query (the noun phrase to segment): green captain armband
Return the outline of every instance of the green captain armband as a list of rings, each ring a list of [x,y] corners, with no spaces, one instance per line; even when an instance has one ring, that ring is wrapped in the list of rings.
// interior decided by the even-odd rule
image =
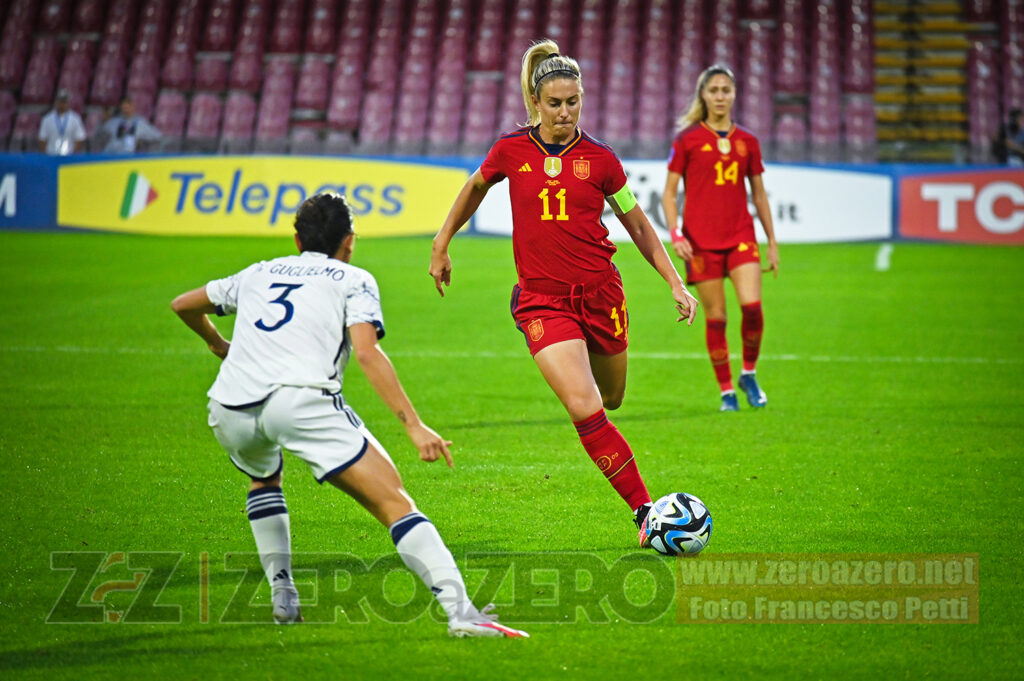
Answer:
[[[621,189],[611,196],[606,197],[608,202],[616,215],[622,215],[628,212],[637,205],[637,201],[627,183]]]

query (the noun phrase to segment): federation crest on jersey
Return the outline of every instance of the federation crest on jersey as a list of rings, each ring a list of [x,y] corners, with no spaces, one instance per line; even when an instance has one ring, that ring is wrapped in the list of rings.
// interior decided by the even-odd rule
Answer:
[[[726,155],[730,153],[732,144],[728,138],[719,138],[717,141],[717,146],[718,150],[722,155]]]
[[[745,157],[747,155],[748,151],[746,143],[742,139],[737,141],[735,146],[737,154],[741,157]]]
[[[543,337],[544,333],[543,323],[541,319],[534,319],[528,323],[527,328],[530,338],[534,342],[538,341]]]
[[[573,160],[573,170],[574,174],[578,179],[585,180],[589,178],[590,174],[590,164],[589,160]]]
[[[544,170],[547,175],[553,178],[558,176],[562,170],[562,159],[559,157],[553,157],[549,156],[545,158],[544,165]]]

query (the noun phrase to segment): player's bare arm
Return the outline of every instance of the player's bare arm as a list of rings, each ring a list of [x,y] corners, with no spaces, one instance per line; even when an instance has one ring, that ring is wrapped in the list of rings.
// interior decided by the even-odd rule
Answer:
[[[185,324],[204,340],[211,352],[221,359],[226,358],[230,345],[222,336],[209,318],[209,314],[215,313],[216,309],[209,299],[205,287],[201,287],[182,294],[172,301],[171,308],[182,320]]]
[[[433,240],[431,260],[429,272],[440,295],[444,296],[444,287],[450,286],[452,265],[448,252],[448,247],[452,238],[473,215],[493,184],[485,181],[479,168],[469,178],[457,197],[443,225]]]
[[[774,231],[771,211],[761,174],[749,177],[752,198],[757,215],[765,232],[768,242],[768,252],[767,256],[768,266],[763,271],[771,271],[777,279],[779,264],[779,256],[778,247]]]
[[[677,321],[686,320],[688,325],[692,325],[699,302],[687,290],[682,279],[671,260],[664,246],[640,205],[635,205],[627,212],[618,216],[620,220],[641,253],[670,286],[680,316]]]
[[[678,204],[678,196],[679,184],[682,178],[680,173],[669,171],[667,175],[665,188],[663,192],[662,203],[666,224],[670,231],[673,249],[678,257],[684,260],[689,260],[693,254],[691,245],[687,239],[683,237],[679,223],[680,206]]]
[[[431,462],[443,457],[450,468],[454,466],[449,449],[450,443],[421,421],[405,391],[390,360],[378,343],[376,327],[369,323],[357,323],[348,328],[353,353],[368,381],[380,398],[395,414],[405,427],[408,435],[419,452],[421,460]]]

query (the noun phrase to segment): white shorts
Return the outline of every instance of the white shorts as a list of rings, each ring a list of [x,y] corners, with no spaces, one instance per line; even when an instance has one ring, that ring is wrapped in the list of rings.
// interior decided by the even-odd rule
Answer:
[[[217,439],[226,450],[235,466],[255,480],[263,481],[278,476],[283,466],[282,447],[307,463],[320,483],[353,465],[361,458],[370,444],[383,455],[387,454],[350,407],[346,406],[340,395],[313,388],[280,387],[259,405],[238,409],[228,408],[213,399],[209,401],[209,423]]]

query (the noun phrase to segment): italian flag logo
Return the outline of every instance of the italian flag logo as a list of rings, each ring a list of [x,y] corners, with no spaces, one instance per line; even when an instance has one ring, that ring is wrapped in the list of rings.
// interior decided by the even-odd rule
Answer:
[[[142,211],[158,197],[157,193],[151,186],[147,178],[141,174],[133,171],[129,176],[121,206],[120,215],[122,219],[132,218]]]

